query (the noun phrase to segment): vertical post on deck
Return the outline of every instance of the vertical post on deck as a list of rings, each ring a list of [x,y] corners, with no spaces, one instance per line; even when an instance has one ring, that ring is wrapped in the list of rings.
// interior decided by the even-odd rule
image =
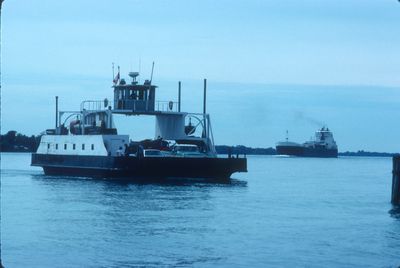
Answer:
[[[400,155],[396,155],[394,156],[393,157],[393,169],[392,188],[392,192],[391,201],[393,205],[400,205]]]
[[[178,112],[181,112],[181,81],[179,81],[178,86]]]
[[[0,0],[0,92],[1,90],[1,72],[1,46],[1,14],[2,4],[4,0]],[[1,240],[0,242],[0,268],[3,268],[2,262],[1,245]],[[1,95],[0,97],[0,117],[1,115]],[[1,189],[1,181],[0,183],[0,191]],[[0,231],[0,237],[1,235],[1,229]],[[0,219],[1,221],[1,217],[0,215]],[[1,155],[0,157],[1,159]]]
[[[58,123],[58,96],[55,97],[56,103],[56,107],[55,122],[55,131],[57,131]]]
[[[204,79],[204,88],[203,103],[203,114],[206,114],[206,93],[207,83],[207,79]]]
[[[208,126],[206,114],[206,97],[207,83],[207,79],[204,79],[204,85],[203,102],[203,113],[204,127],[203,131],[204,135],[204,137],[208,138]]]
[[[1,28],[1,12],[2,4],[4,0],[0,0],[0,92],[1,90],[1,59]],[[0,268],[3,268],[1,254],[1,240],[0,243]],[[1,115],[1,95],[0,97],[0,117]],[[1,181],[0,183],[0,191],[1,189]],[[0,231],[0,237],[1,235],[1,229]],[[1,221],[1,217],[0,215],[0,219]],[[1,155],[0,157],[1,159]]]

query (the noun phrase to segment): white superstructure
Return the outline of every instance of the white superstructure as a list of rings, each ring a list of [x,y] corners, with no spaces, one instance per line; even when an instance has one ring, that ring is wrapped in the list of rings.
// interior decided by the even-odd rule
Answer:
[[[333,137],[333,135],[331,131],[326,127],[322,127],[321,129],[315,132],[315,139],[304,143],[304,146],[309,147],[317,145],[322,146],[323,146],[327,149],[337,149],[337,145]]]
[[[114,80],[114,98],[112,102],[105,99],[101,101],[86,100],[81,103],[79,111],[60,111],[56,110],[56,128],[48,130],[42,137],[37,153],[41,154],[60,155],[107,156],[119,156],[123,154],[137,153],[142,154],[144,149],[160,149],[158,148],[146,148],[139,142],[131,142],[128,135],[118,135],[113,119],[113,114],[132,115],[149,115],[155,117],[155,136],[151,142],[165,142],[170,141],[177,144],[190,144],[198,147],[200,153],[208,157],[217,157],[213,139],[210,117],[205,111],[204,106],[204,113],[189,113],[180,111],[180,92],[178,102],[168,101],[155,101],[156,87],[147,80],[140,86],[136,80],[138,73],[130,72],[133,81],[129,84],[122,79]],[[132,152],[130,145],[134,146],[136,151]],[[58,105],[58,100],[56,96],[56,108]]]
[[[44,154],[61,155],[76,155],[99,156],[118,156],[121,152],[118,150],[125,150],[125,148],[129,143],[129,135],[43,135],[41,138],[40,144],[36,153]]]

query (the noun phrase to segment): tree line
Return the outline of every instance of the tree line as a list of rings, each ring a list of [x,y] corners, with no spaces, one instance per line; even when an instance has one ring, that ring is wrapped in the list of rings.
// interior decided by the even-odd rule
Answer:
[[[40,137],[42,136],[33,136],[35,135],[30,136],[30,137],[17,132],[17,131],[13,130],[9,131],[5,134],[0,136],[0,151],[3,152],[32,152],[36,151],[38,146],[40,142]]]
[[[0,136],[0,152],[35,152],[40,142],[41,135],[36,136],[32,135],[30,137],[17,132],[18,131],[11,130],[5,134]],[[241,145],[235,146],[219,145],[221,146],[216,146],[216,149],[219,154],[230,154],[234,155],[238,154],[243,155],[243,154],[254,155],[271,155],[276,154],[275,149],[271,148],[252,148]]]

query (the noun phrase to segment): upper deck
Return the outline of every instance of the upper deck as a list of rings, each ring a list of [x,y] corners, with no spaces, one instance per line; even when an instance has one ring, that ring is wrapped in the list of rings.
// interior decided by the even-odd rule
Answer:
[[[180,102],[168,101],[156,101],[156,90],[157,86],[151,84],[151,80],[145,80],[144,84],[139,84],[136,79],[139,74],[138,72],[130,72],[129,75],[133,80],[128,84],[124,79],[119,80],[119,78],[114,81],[113,90],[114,88],[113,113],[129,115],[155,115],[163,113],[180,113]]]

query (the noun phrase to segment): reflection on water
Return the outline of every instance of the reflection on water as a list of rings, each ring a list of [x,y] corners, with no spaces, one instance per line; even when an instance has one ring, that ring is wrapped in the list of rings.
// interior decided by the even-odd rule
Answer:
[[[392,206],[394,207],[390,210],[389,210],[388,214],[389,212],[390,216],[396,219],[400,220],[400,205],[396,205],[398,206]]]
[[[110,209],[113,215],[120,210],[124,213],[128,210],[131,212],[136,210],[141,212],[146,211],[165,211],[171,209],[187,209],[192,208],[205,209],[213,203],[209,202],[215,191],[223,191],[236,190],[247,187],[247,182],[235,179],[227,183],[211,183],[193,182],[190,180],[170,180],[166,182],[150,182],[127,180],[89,178],[85,177],[48,176],[35,174],[30,177],[35,181],[39,183],[41,190],[45,192],[46,198],[52,198],[52,202],[58,203],[59,201],[64,202],[73,201],[88,204],[94,204],[98,206],[103,206],[102,212]]]
[[[53,176],[49,176],[42,174],[33,174],[28,171],[24,172],[16,172],[20,175],[24,174],[29,175],[35,180],[46,182],[54,183],[61,182],[67,182],[71,181],[73,184],[77,181],[81,181],[95,183],[124,186],[137,185],[149,185],[167,187],[185,186],[196,187],[209,187],[213,188],[218,187],[247,187],[247,180],[235,179],[233,178],[229,180],[223,181],[214,181],[205,179],[204,182],[202,179],[184,178],[180,178],[176,179],[170,178],[161,180],[159,179],[136,179],[132,178],[128,179],[124,178],[97,178],[87,177]]]

